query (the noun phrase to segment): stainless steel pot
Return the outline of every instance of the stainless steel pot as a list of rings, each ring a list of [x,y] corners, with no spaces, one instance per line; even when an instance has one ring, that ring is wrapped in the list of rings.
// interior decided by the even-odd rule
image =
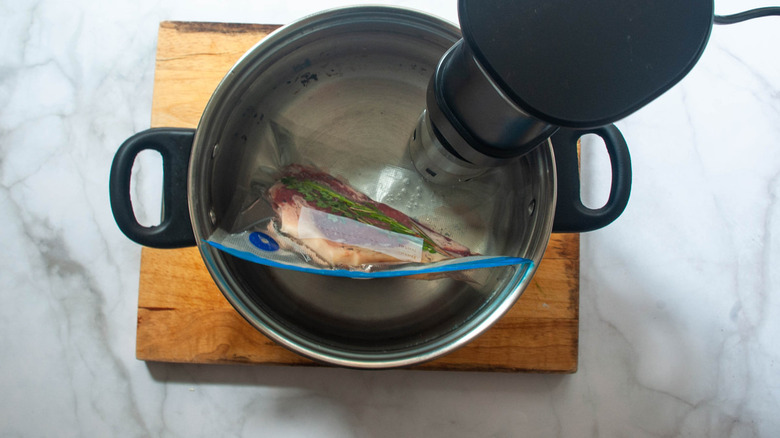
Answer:
[[[265,335],[293,351],[316,360],[342,366],[362,368],[389,368],[418,364],[451,352],[483,333],[511,307],[526,288],[545,251],[555,220],[562,231],[584,231],[605,225],[620,215],[627,202],[631,179],[627,148],[614,126],[595,131],[605,139],[613,162],[613,185],[609,203],[600,211],[581,208],[576,141],[583,132],[566,132],[499,171],[488,174],[489,184],[478,181],[453,189],[483,203],[467,212],[446,211],[447,220],[463,243],[480,252],[526,257],[535,261],[533,268],[494,268],[485,272],[481,287],[450,278],[428,281],[401,278],[364,281],[314,275],[262,266],[236,259],[202,242],[231,216],[230,201],[235,193],[247,190],[250,171],[279,160],[267,145],[271,120],[284,120],[306,132],[305,138],[315,140],[305,152],[307,160],[345,178],[360,191],[377,193],[377,177],[389,164],[398,169],[409,169],[408,137],[425,105],[426,88],[440,58],[460,37],[457,27],[422,13],[387,7],[356,7],[323,12],[279,29],[246,53],[219,84],[208,104],[196,131],[180,129],[152,129],[133,136],[120,147],[112,166],[110,186],[112,207],[118,226],[132,239],[147,246],[166,247],[197,245],[216,284],[239,313]],[[135,221],[129,196],[130,171],[135,157],[143,149],[156,149],[163,155],[164,183],[164,219],[158,227],[145,228]],[[559,166],[568,166],[566,179],[557,179],[553,143]],[[489,187],[495,192],[474,197],[482,187]],[[556,189],[559,194],[558,208],[568,212],[556,216]],[[414,206],[398,205],[414,217]],[[423,218],[433,223],[443,218]]]

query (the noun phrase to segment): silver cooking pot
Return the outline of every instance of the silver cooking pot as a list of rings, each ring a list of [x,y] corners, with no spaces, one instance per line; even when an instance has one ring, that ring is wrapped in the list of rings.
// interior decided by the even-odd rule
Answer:
[[[322,12],[284,27],[263,39],[237,62],[213,93],[196,130],[169,128],[149,129],[130,138],[119,148],[112,165],[110,185],[111,205],[118,226],[131,239],[145,246],[168,248],[197,245],[216,284],[233,307],[260,332],[294,352],[324,363],[360,368],[389,368],[419,364],[451,352],[483,333],[513,305],[527,287],[543,255],[552,231],[577,232],[603,227],[622,213],[630,193],[631,171],[626,144],[614,125],[588,131],[560,131],[541,147],[487,176],[489,183],[474,181],[451,190],[476,194],[480,205],[445,218],[463,244],[483,253],[524,257],[534,261],[534,266],[486,269],[479,284],[452,278],[426,281],[406,278],[359,280],[322,276],[263,266],[240,260],[202,242],[231,215],[231,198],[250,184],[247,173],[276,159],[266,146],[272,120],[286,120],[306,131],[306,138],[320,145],[333,144],[323,139],[339,139],[342,149],[309,148],[306,159],[332,171],[363,192],[376,194],[377,176],[390,163],[394,168],[409,169],[409,136],[433,134],[411,132],[425,106],[425,90],[441,56],[461,37],[458,28],[439,19],[414,11],[383,7],[356,7]],[[136,222],[129,194],[130,176],[135,156],[144,149],[158,150],[163,158],[163,218],[159,226],[143,227]],[[604,138],[612,164],[612,187],[609,202],[601,209],[589,210],[580,203],[577,139],[589,131]],[[435,227],[440,217],[420,218]]]

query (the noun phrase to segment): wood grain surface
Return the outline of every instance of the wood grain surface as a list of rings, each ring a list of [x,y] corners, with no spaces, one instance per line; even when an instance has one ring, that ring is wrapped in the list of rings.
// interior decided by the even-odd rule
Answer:
[[[231,307],[212,280],[196,248],[166,250],[143,248],[140,275],[136,353],[138,360],[191,363],[227,363],[293,365],[317,365],[311,361],[279,346],[258,332]],[[573,234],[557,234],[552,237],[544,258],[531,284],[511,310],[490,329],[472,343],[444,357],[418,366],[413,369],[574,373],[578,368],[579,235]],[[250,48],[278,26],[266,25],[176,22],[162,22],[159,29],[152,115],[152,127],[195,127],[211,94],[230,67]]]

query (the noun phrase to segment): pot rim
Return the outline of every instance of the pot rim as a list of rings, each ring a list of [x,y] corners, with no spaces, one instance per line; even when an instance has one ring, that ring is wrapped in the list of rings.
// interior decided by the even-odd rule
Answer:
[[[489,311],[481,308],[470,317],[432,343],[411,346],[393,353],[373,354],[334,351],[329,348],[314,348],[296,337],[295,333],[270,318],[261,319],[257,315],[259,308],[236,293],[241,287],[236,280],[224,275],[228,270],[221,252],[204,242],[208,236],[204,232],[210,222],[208,212],[204,211],[203,202],[199,193],[204,164],[197,157],[203,148],[212,148],[206,141],[205,128],[216,116],[223,101],[257,60],[271,53],[277,45],[297,36],[308,34],[308,29],[330,21],[350,17],[358,19],[375,14],[390,14],[433,27],[459,38],[461,32],[454,24],[433,15],[408,8],[381,6],[352,6],[332,9],[309,15],[275,30],[242,55],[217,86],[205,108],[198,126],[193,144],[188,175],[188,204],[197,246],[213,279],[225,297],[244,319],[270,339],[294,352],[319,362],[351,368],[368,369],[385,369],[417,365],[443,356],[460,348],[482,334],[505,314],[517,301],[534,276],[548,243],[552,229],[557,189],[554,156],[551,143],[547,139],[547,146],[538,148],[551,176],[551,201],[545,213],[547,219],[535,240],[535,250],[531,257],[535,263],[526,269],[517,269],[505,287],[511,290],[491,304]],[[492,301],[486,300],[484,306]]]

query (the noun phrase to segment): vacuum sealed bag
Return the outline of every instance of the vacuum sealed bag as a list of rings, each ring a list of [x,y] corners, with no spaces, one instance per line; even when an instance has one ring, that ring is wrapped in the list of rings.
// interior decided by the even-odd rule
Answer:
[[[279,125],[273,123],[274,142],[277,151],[273,166],[259,166],[252,171],[247,193],[238,193],[234,202],[235,220],[227,230],[221,226],[206,240],[209,245],[245,260],[265,265],[318,274],[356,278],[382,278],[414,275],[418,278],[438,278],[446,273],[493,267],[517,265],[532,265],[532,261],[517,257],[478,254],[456,240],[446,227],[448,220],[435,220],[435,202],[427,202],[432,208],[426,216],[427,220],[445,226],[437,229],[385,203],[375,200],[351,186],[348,182],[310,164],[301,164],[300,141]],[[425,182],[415,177],[414,171],[397,166],[385,164],[375,175],[376,183],[370,185],[385,198],[416,211],[426,211],[420,205]]]

